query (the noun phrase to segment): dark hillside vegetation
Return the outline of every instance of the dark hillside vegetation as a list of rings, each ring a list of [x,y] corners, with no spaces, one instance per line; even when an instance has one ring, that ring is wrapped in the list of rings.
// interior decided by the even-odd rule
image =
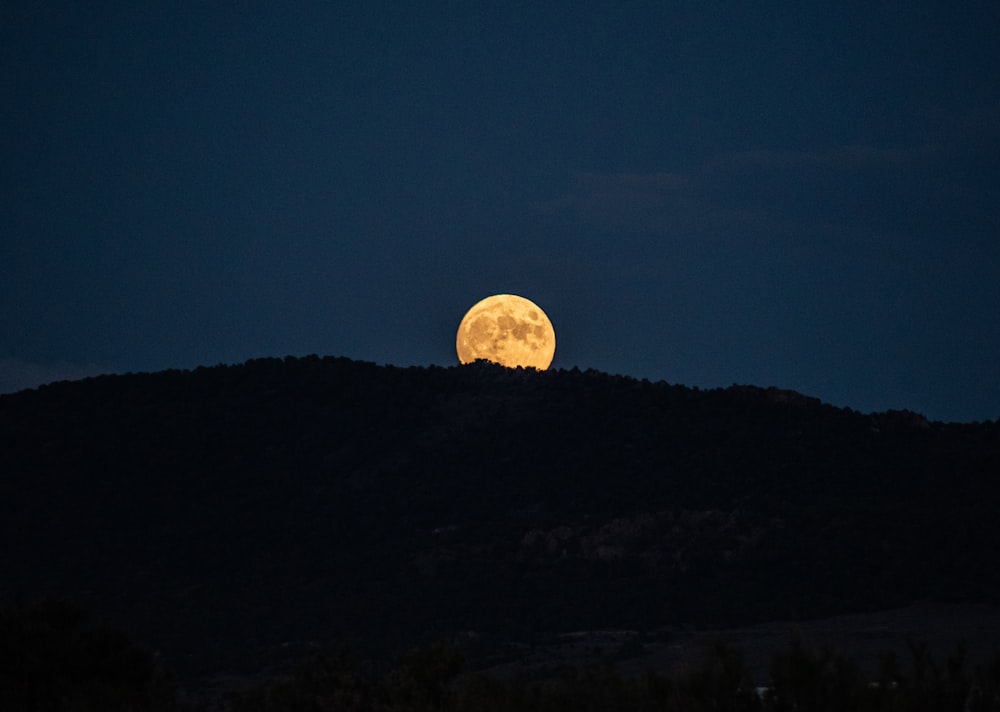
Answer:
[[[707,391],[587,371],[513,371],[480,363],[465,367],[394,368],[330,357],[252,360],[244,365],[93,378],[0,397],[0,602],[60,593],[120,622],[166,655],[183,675],[238,668],[253,669],[298,656],[315,642],[396,651],[421,641],[472,631],[482,639],[526,640],[543,633],[604,628],[650,629],[670,625],[728,625],[886,608],[924,599],[1000,603],[1000,516],[1000,428],[996,422],[942,425],[906,411],[864,415],[788,391],[741,386]]]

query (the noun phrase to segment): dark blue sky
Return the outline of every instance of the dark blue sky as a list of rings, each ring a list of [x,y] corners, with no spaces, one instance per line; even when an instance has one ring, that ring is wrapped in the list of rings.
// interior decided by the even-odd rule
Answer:
[[[113,10],[55,1],[8,3],[0,13],[0,392],[94,372],[145,371],[314,352],[392,364],[455,364],[454,334],[464,310],[491,292],[521,293],[545,308],[558,333],[555,367],[580,366],[705,388],[741,383],[790,388],[863,411],[905,407],[945,421],[1000,418],[1000,3],[643,2],[451,3],[314,2],[120,3]]]

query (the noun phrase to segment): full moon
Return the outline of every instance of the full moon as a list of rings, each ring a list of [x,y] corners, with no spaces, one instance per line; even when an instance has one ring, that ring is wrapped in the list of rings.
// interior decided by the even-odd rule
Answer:
[[[555,350],[555,334],[552,324],[542,309],[526,298],[509,294],[498,294],[483,299],[470,308],[461,321],[456,338],[456,345],[459,362],[466,364],[482,359],[510,368],[527,367],[544,370],[551,364]]]

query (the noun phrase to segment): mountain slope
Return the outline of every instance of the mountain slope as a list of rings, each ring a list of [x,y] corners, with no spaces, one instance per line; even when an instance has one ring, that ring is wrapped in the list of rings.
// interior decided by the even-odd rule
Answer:
[[[0,397],[0,520],[2,524],[0,599],[30,598],[50,591],[72,596],[125,624],[188,672],[259,666],[299,651],[311,641],[344,641],[390,649],[419,639],[465,631],[507,638],[595,627],[651,628],[675,624],[735,624],[876,609],[926,598],[1000,602],[1000,578],[994,564],[1000,529],[994,508],[1000,494],[1000,427],[995,423],[941,425],[907,412],[864,415],[783,390],[742,387],[705,391],[585,371],[512,371],[481,363],[456,368],[393,368],[332,358],[261,359],[238,366],[95,378]]]

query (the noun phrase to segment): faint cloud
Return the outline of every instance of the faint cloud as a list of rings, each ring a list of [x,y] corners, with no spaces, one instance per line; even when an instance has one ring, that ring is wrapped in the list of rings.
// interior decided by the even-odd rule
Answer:
[[[714,203],[701,173],[684,174],[667,172],[649,173],[631,173],[627,172],[605,173],[590,172],[574,174],[571,192],[542,206],[546,211],[570,213],[588,223],[604,227],[676,235],[698,233],[732,226],[759,223],[764,216],[758,210],[745,206],[730,206]]]
[[[759,234],[797,236],[865,233],[870,235],[978,237],[992,235],[1000,226],[1000,210],[988,187],[994,184],[983,174],[1000,172],[1000,159],[990,133],[980,127],[982,120],[973,129],[951,130],[919,145],[888,147],[861,144],[805,151],[763,149],[717,154],[692,172],[615,173],[582,173],[574,175],[570,192],[545,206],[550,211],[570,212],[585,222],[607,228],[627,228],[662,234]],[[971,153],[968,143],[973,135],[983,150]]]
[[[587,172],[575,174],[570,192],[540,207],[549,212],[560,212],[573,214],[586,222],[603,226],[653,232],[687,232],[732,216],[721,210],[712,211],[698,182],[698,176],[667,172],[649,173],[618,172],[614,173]]]
[[[585,205],[588,209],[600,212],[605,209],[618,210],[624,207],[631,207],[637,209],[661,209],[675,202],[685,202],[690,195],[691,181],[689,176],[675,173],[581,173],[576,176],[578,187],[587,197]]]
[[[720,154],[707,161],[704,167],[706,173],[751,167],[773,167],[792,170],[810,169],[814,168],[844,170],[865,169],[873,166],[918,164],[944,156],[947,150],[939,144],[926,144],[917,146],[882,148],[861,144],[852,144],[821,151],[798,151],[759,149],[749,151]]]
[[[11,393],[58,381],[75,380],[110,372],[109,370],[92,364],[79,364],[60,362],[43,364],[14,358],[0,358],[0,394]]]

